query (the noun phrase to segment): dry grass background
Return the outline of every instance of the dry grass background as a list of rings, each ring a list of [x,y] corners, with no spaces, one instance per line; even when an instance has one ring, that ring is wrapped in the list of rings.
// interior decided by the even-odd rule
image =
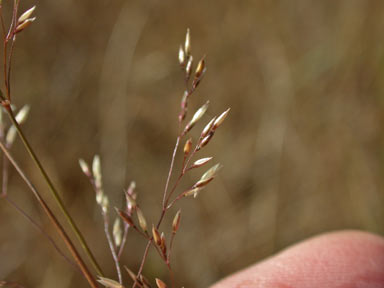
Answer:
[[[322,1],[286,0],[193,1],[57,0],[38,1],[37,20],[18,40],[14,69],[14,97],[17,104],[32,104],[31,116],[23,128],[63,193],[64,199],[109,275],[115,277],[113,264],[103,232],[92,189],[78,167],[77,159],[82,156],[89,161],[96,152],[102,155],[105,187],[115,206],[122,200],[122,189],[135,179],[143,209],[152,221],[158,218],[163,187],[177,130],[176,117],[184,83],[177,63],[177,50],[188,26],[192,32],[192,48],[195,56],[207,54],[208,72],[192,102],[195,109],[207,99],[211,100],[210,116],[220,113],[228,106],[232,107],[231,115],[204,153],[213,156],[224,165],[219,178],[196,200],[184,201],[181,229],[175,242],[174,267],[179,283],[189,287],[205,287],[229,273],[244,267],[304,238],[325,231],[354,228],[384,234],[384,177],[384,110],[384,2],[359,0]],[[45,239],[3,201],[0,205],[0,278],[19,281],[27,287],[86,287],[82,277],[59,257]],[[9,195],[55,234],[26,187],[13,172]],[[136,269],[145,243],[132,232],[123,262]],[[13,152],[47,198],[51,199],[44,184],[18,142]],[[144,272],[166,278],[166,269],[154,253]],[[29,8],[35,2],[23,0],[22,7]]]

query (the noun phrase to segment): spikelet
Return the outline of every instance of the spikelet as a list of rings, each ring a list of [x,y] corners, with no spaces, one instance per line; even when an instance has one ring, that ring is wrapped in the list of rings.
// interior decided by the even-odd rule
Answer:
[[[186,58],[185,51],[184,51],[182,46],[180,44],[178,55],[179,64],[183,67],[185,66]]]
[[[91,175],[90,169],[88,165],[85,161],[86,160],[84,160],[80,158],[79,160],[79,164],[82,171],[87,177],[90,177]]]
[[[119,209],[115,207],[115,209],[116,211],[126,224],[127,223],[129,226],[134,227],[135,227],[135,225],[130,215],[129,216],[126,212]]]
[[[113,227],[113,234],[114,240],[116,247],[119,247],[121,244],[122,240],[122,236],[121,221],[119,217],[117,217],[114,222]]]
[[[176,233],[179,228],[180,224],[181,214],[181,210],[178,210],[173,220],[172,227],[172,232],[175,233]]]
[[[18,124],[23,124],[26,120],[28,116],[30,110],[30,106],[28,105],[26,105],[22,107],[16,115],[15,118]],[[8,147],[12,146],[16,138],[17,132],[17,130],[15,126],[13,124],[8,130],[5,139],[5,141]]]
[[[184,146],[183,153],[184,151],[184,155],[185,157],[190,153],[192,145],[192,140],[190,137],[186,142]]]
[[[156,284],[158,288],[167,288],[167,285],[161,280],[157,278],[156,279]]]
[[[34,6],[24,12],[18,19],[18,24],[19,24],[27,20],[33,13],[36,8],[36,6]]]
[[[147,232],[147,223],[145,218],[140,208],[138,207],[137,206],[136,211],[139,222],[139,224],[141,228],[144,232]]]
[[[218,117],[217,118],[214,122],[213,127],[212,129],[214,130],[218,128],[223,122],[227,116],[230,110],[230,108],[229,108],[225,111]]]
[[[213,157],[205,157],[207,158],[202,158],[196,161],[191,165],[190,169],[197,168],[202,166],[209,162],[209,161],[213,159]]]
[[[161,242],[161,238],[160,234],[156,228],[157,227],[152,226],[152,233],[154,241],[156,244],[156,245],[160,246]]]
[[[200,120],[207,110],[209,106],[209,101],[206,102],[206,103],[197,110],[190,121],[186,126],[184,130],[184,134],[191,130],[198,121]]]
[[[125,287],[118,282],[114,280],[107,278],[99,276],[97,277],[100,279],[96,280],[104,286],[110,288],[123,288]]]
[[[187,56],[190,56],[191,54],[191,41],[190,30],[188,27],[186,34],[185,42],[184,47],[184,51]]]

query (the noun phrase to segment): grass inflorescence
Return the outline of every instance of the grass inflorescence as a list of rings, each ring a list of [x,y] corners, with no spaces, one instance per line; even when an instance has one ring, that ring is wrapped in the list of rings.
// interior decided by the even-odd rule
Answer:
[[[162,200],[157,221],[153,223],[148,222],[136,191],[136,183],[132,181],[124,191],[124,208],[111,207],[108,194],[103,188],[102,169],[102,162],[99,156],[95,155],[91,164],[82,159],[79,160],[80,168],[88,179],[95,193],[95,199],[100,211],[105,234],[115,266],[116,276],[104,275],[101,266],[90,249],[85,238],[67,209],[55,185],[23,132],[21,125],[27,118],[29,106],[25,106],[19,110],[14,107],[11,89],[10,77],[14,47],[19,33],[27,29],[36,19],[33,15],[36,7],[34,6],[18,16],[19,0],[15,0],[8,30],[3,17],[3,3],[0,1],[0,12],[3,32],[4,86],[0,95],[0,99],[3,110],[0,115],[8,115],[9,122],[1,117],[0,126],[0,147],[3,152],[3,165],[1,198],[5,200],[38,229],[54,246],[57,251],[72,265],[78,266],[79,270],[91,287],[103,286],[116,288],[128,285],[124,280],[124,274],[130,278],[132,287],[151,287],[150,281],[142,274],[151,247],[155,250],[169,272],[169,284],[157,277],[153,282],[160,288],[177,286],[172,266],[172,248],[182,222],[181,210],[170,216],[170,209],[175,207],[182,199],[197,196],[214,180],[221,166],[218,162],[209,168],[190,187],[182,187],[182,181],[190,171],[207,166],[213,161],[213,157],[199,157],[201,150],[209,144],[229,113],[229,109],[207,121],[201,132],[195,137],[191,134],[197,123],[202,120],[211,102],[206,102],[189,117],[188,109],[192,96],[203,79],[207,69],[206,56],[202,57],[196,64],[192,54],[190,29],[187,30],[184,44],[179,46],[178,59],[184,79],[185,89],[180,100],[180,110],[177,116],[178,132],[171,158],[168,174],[162,194]],[[37,222],[8,197],[7,185],[10,165],[12,165],[25,182],[66,245],[73,259],[69,259],[60,249],[51,236],[44,232]],[[54,212],[10,152],[18,134],[27,152],[46,183],[57,204],[88,259],[86,262]],[[137,271],[132,270],[120,261],[125,250],[128,237],[131,231],[139,234],[147,242]],[[171,227],[162,227],[163,220],[168,216],[173,218]],[[178,170],[175,164],[178,152],[182,154],[182,162]],[[11,283],[2,281],[0,287]],[[87,261],[92,264],[92,269],[88,266]],[[174,182],[170,180],[176,175]]]

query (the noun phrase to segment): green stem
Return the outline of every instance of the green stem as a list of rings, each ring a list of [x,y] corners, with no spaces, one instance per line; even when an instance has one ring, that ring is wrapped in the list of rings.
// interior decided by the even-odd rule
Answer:
[[[20,126],[17,122],[11,109],[8,105],[4,107],[11,121],[15,127],[24,145],[30,156],[39,170],[44,179],[48,185],[50,190],[54,197],[62,212],[65,216],[68,223],[78,239],[83,249],[86,253],[89,259],[97,272],[101,276],[103,276],[103,273],[94,256],[88,246],[82,234],[67,210],[63,203],[63,202],[58,193],[47,173],[43,167],[22,131]]]

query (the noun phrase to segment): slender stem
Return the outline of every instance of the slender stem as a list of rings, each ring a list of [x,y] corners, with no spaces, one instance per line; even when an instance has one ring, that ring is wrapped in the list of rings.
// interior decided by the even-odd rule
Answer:
[[[119,281],[120,284],[122,284],[122,275],[118,257],[116,252],[116,248],[113,242],[112,238],[110,234],[109,227],[109,221],[107,213],[102,209],[102,213],[104,221],[104,229],[107,240],[108,243],[111,251],[112,256],[114,260]]]
[[[115,246],[110,233],[109,224],[109,219],[107,210],[101,205],[102,206],[100,206],[104,224],[104,230],[111,253],[116,267],[116,271],[119,279],[119,283],[122,284],[122,275],[119,260],[119,258],[116,252],[117,248]],[[93,175],[88,175],[89,180],[97,196],[98,193],[103,193],[102,189],[96,185],[96,183]]]
[[[181,139],[184,135],[184,133],[181,129],[182,121],[183,121],[180,117],[178,121],[179,127],[179,132],[172,155],[172,157],[167,179],[163,195],[162,205],[162,209],[160,217],[158,222],[155,228],[159,229],[166,212],[170,207],[167,206],[169,200],[172,194],[177,187],[181,179],[184,175],[186,171],[185,168],[185,157],[183,160],[183,164],[182,171],[171,191],[167,197],[169,185],[173,170],[177,152]],[[150,238],[145,249],[138,273],[137,273],[136,278],[137,280],[141,274],[147,257],[151,242],[152,242],[152,238]],[[188,89],[188,83],[190,78],[186,77],[185,82],[187,89],[187,94],[186,98],[188,99],[189,96],[192,95],[195,90],[195,87]],[[195,147],[195,150],[187,161],[187,165],[191,158],[197,150]],[[137,287],[137,281],[134,281],[133,288]],[[171,203],[173,204],[177,198]],[[167,266],[170,264],[166,262]]]
[[[14,50],[14,46],[16,38],[16,35],[13,35],[12,37],[10,51],[9,50],[8,63],[7,81],[7,85],[8,89],[7,91],[9,98],[8,98],[10,101],[11,89],[11,76],[12,58]]]
[[[170,244],[169,249],[169,251],[167,259],[167,265],[170,275],[172,288],[175,287],[175,281],[173,272],[170,265],[171,253],[173,245],[174,240],[176,233],[173,232],[171,236]]]
[[[3,68],[4,80],[4,84],[6,91],[7,98],[9,101],[8,94],[9,96],[9,91],[7,81],[8,77],[7,76],[7,42],[6,37],[8,36],[4,36],[3,47],[3,63],[4,61]]]
[[[42,165],[29,143],[16,120],[14,115],[9,105],[4,107],[11,121],[16,128],[19,135],[26,149],[43,177],[62,212],[64,215],[71,228],[75,234],[81,245],[95,269],[100,276],[103,276],[103,273],[95,258],[92,253],[87,244],[82,234],[72,218],[64,205],[62,200],[48,175]]]
[[[167,192],[170,180],[173,170],[174,163],[175,161],[176,155],[181,138],[181,136],[180,134],[177,138],[175,146],[173,151],[172,158],[169,171],[168,173],[168,177],[167,178],[165,187],[163,197],[163,208],[166,207],[166,200]]]
[[[170,264],[171,253],[173,245],[174,240],[176,233],[173,232],[171,236],[169,249],[168,258],[167,260]]]
[[[138,279],[140,276],[142,272],[145,262],[145,260],[148,254],[150,246],[152,242],[150,239],[147,244],[144,252],[143,259],[140,265],[139,270],[137,274],[136,279]],[[133,283],[133,288],[135,288],[137,285],[138,284],[137,280]]]
[[[175,283],[174,274],[169,262],[167,262],[167,267],[169,271],[171,282],[171,287],[173,288],[175,287]]]
[[[8,175],[9,161],[7,161],[7,159],[3,153],[3,158],[2,180],[2,190],[1,195],[5,197],[6,195],[7,197],[8,182],[9,178]],[[7,148],[8,150],[8,147]]]
[[[91,287],[96,288],[98,287],[96,281],[90,272],[67,234],[55,216],[39,193],[27,177],[11,155],[6,148],[3,143],[0,142],[0,148],[25,182],[28,186],[49,218],[64,241],[79,267],[81,271]]]
[[[170,191],[170,192],[165,202],[165,206],[167,207],[169,201],[172,195],[176,189],[180,181],[184,175],[185,173],[186,172],[182,171],[176,181],[174,185]]]
[[[3,37],[4,40],[5,38],[6,34],[5,36],[6,31],[4,22],[3,13],[2,14],[3,8],[1,3],[0,6],[0,14],[1,26]]]
[[[125,223],[124,224],[124,232],[121,244],[119,249],[118,256],[119,262],[120,260],[126,243],[127,235],[128,237],[129,225]]]

